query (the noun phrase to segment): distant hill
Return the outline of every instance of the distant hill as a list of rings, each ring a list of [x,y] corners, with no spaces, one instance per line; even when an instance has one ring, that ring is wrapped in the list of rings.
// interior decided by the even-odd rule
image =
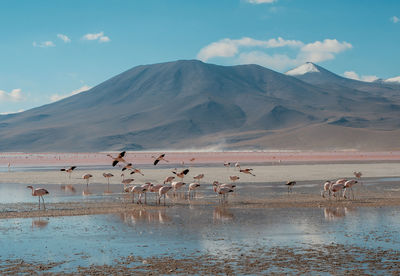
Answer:
[[[115,150],[186,149],[213,147],[220,149],[337,149],[343,148],[370,149],[400,149],[400,139],[396,138],[400,124],[400,86],[383,83],[366,83],[344,78],[314,64],[307,64],[302,68],[282,74],[257,65],[221,66],[205,63],[195,60],[183,60],[174,62],[137,66],[110,79],[87,91],[56,102],[20,113],[0,116],[0,151],[92,151]]]

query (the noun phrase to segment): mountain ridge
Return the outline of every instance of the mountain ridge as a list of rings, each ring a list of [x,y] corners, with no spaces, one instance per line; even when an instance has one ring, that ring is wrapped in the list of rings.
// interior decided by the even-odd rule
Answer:
[[[400,90],[381,84],[356,86],[352,81],[339,76],[315,64],[319,72],[312,74],[323,74],[328,77],[323,80],[304,79],[305,74],[298,76],[290,76],[256,65],[223,66],[205,63],[195,60],[181,60],[171,62],[136,66],[101,83],[87,91],[55,102],[20,113],[0,116],[0,151],[89,151],[118,150],[181,149],[182,146],[189,145],[197,147],[211,146],[206,137],[222,137],[213,143],[224,144],[226,148],[235,147],[240,148],[246,138],[236,138],[243,142],[220,143],[227,137],[247,137],[248,141],[254,141],[253,148],[257,149],[270,147],[263,141],[270,141],[262,138],[264,134],[269,137],[276,136],[278,132],[296,133],[293,129],[311,129],[320,125],[332,129],[334,121],[335,129],[356,128],[379,131],[386,135],[384,131],[396,131],[399,125],[400,107]],[[400,144],[394,141],[391,146],[397,148]],[[292,145],[296,149],[296,138]],[[283,149],[289,145],[282,144]],[[259,133],[255,136],[248,133]],[[345,143],[339,142],[337,147]]]

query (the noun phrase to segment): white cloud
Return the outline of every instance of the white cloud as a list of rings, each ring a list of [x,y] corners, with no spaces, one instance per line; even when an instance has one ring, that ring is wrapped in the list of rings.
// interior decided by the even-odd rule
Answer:
[[[100,36],[99,42],[103,43],[104,42],[109,42],[110,40],[111,39],[107,36],[102,36],[101,38]]]
[[[227,38],[212,43],[202,48],[197,55],[197,58],[204,61],[214,58],[232,58],[231,62],[242,64],[253,63],[279,70],[299,65],[308,62],[319,62],[334,59],[337,54],[352,48],[351,44],[347,42],[341,42],[335,39],[326,39],[322,41],[318,41],[307,43],[297,40],[287,40],[280,37],[267,40],[258,40],[245,37],[240,39],[235,40]],[[267,49],[276,48],[275,53],[269,53]]]
[[[352,71],[345,71],[343,75],[347,78],[348,78],[356,80],[368,82],[372,82],[378,79],[378,77],[373,75],[367,75],[359,76],[356,72]]]
[[[61,34],[57,34],[57,37],[62,40],[66,43],[70,43],[71,41],[71,40],[67,35]]]
[[[278,1],[276,0],[245,0],[249,3],[253,4],[257,4],[272,3]]]
[[[91,87],[87,85],[82,86],[82,87],[72,91],[72,92],[66,95],[53,94],[50,98],[51,102],[59,101],[60,100],[71,96],[74,95],[84,92],[92,88],[93,87]]]
[[[51,47],[55,47],[56,45],[51,41],[42,41],[44,42],[36,43],[38,42],[33,42],[33,46],[36,47],[46,48]]]
[[[287,46],[298,47],[303,45],[302,41],[290,40],[286,40],[280,37],[271,39],[265,41],[252,39],[252,38],[245,37],[237,40],[234,40],[226,38],[221,40],[217,42],[214,42],[201,49],[197,56],[198,59],[205,61],[212,58],[217,57],[233,57],[239,52],[239,48],[246,47],[276,48],[281,47]]]
[[[110,38],[108,36],[104,36],[104,32],[101,32],[97,33],[89,33],[83,36],[82,40],[97,40],[101,43],[108,42],[110,41]]]
[[[389,19],[394,23],[398,23],[400,20],[400,18],[396,16],[394,16]]]
[[[25,100],[25,98],[22,94],[22,90],[20,89],[13,89],[11,92],[7,93],[6,91],[0,90],[0,102],[17,102]]]

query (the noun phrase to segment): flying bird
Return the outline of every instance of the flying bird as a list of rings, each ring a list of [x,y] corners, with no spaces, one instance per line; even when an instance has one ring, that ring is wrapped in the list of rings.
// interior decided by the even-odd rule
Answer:
[[[168,162],[169,162],[168,160],[164,159],[165,155],[165,153],[162,154],[157,157],[157,158],[153,156],[151,157],[154,158],[155,158],[155,160],[153,164],[156,165],[162,160]]]
[[[124,151],[120,153],[119,154],[117,157],[113,157],[112,155],[108,154],[106,155],[112,158],[113,159],[112,166],[115,167],[119,162],[126,163],[127,163],[123,157],[125,156],[126,152],[127,151]]]
[[[255,176],[251,171],[254,169],[248,168],[245,169],[240,169],[239,171],[246,174],[251,174],[249,175]]]
[[[173,173],[178,177],[182,179],[182,182],[184,177],[184,176],[188,174],[189,170],[190,169],[185,169],[180,172],[172,171],[172,173]]]
[[[67,169],[63,168],[59,170],[62,171],[64,171],[69,174],[69,178],[71,178],[71,174],[72,172],[76,167],[77,166],[72,166]]]

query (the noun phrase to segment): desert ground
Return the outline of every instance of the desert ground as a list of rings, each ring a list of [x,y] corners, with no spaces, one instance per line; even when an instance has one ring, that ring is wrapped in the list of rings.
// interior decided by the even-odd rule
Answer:
[[[156,194],[149,193],[144,204],[132,203],[132,194],[124,194],[120,167],[111,167],[112,159],[104,153],[40,154],[6,153],[0,154],[0,230],[3,234],[0,264],[0,274],[79,274],[83,275],[114,274],[261,274],[301,274],[308,273],[325,274],[397,274],[400,260],[400,222],[398,212],[400,208],[400,152],[358,152],[225,152],[221,153],[195,152],[166,153],[167,162],[162,161],[154,167],[152,156],[159,153],[127,153],[126,160],[141,170],[144,175],[124,173],[125,178],[134,177],[133,186],[147,182],[159,185],[175,169],[189,168],[189,172],[184,178],[184,182],[191,183],[194,176],[203,173],[199,188],[193,198],[188,198],[186,186],[174,196],[169,191],[165,203],[157,204]],[[354,199],[321,198],[323,182],[341,178],[354,179],[353,171],[361,171],[362,175],[354,189]],[[222,202],[212,189],[212,181],[231,183],[230,175],[238,175],[235,191]],[[39,210],[37,198],[31,196],[28,185],[47,189],[50,194],[45,196],[46,210]],[[239,161],[242,168],[252,168],[255,176],[242,173],[232,165]],[[78,166],[70,175],[59,170],[72,165]],[[292,193],[288,193],[286,181],[297,181]],[[103,172],[113,173],[108,189]],[[82,174],[93,174],[87,187]],[[223,162],[231,162],[231,167],[225,167]],[[47,242],[49,236],[53,237],[53,241]],[[67,191],[66,186],[75,188]]]

